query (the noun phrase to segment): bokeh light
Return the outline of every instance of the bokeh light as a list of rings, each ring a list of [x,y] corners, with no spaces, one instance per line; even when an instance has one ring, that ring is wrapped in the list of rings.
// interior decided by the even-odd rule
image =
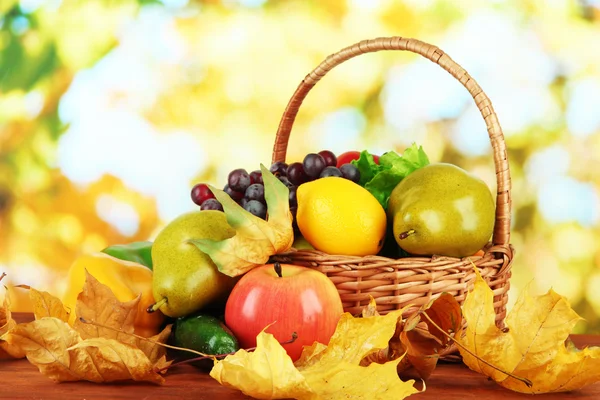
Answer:
[[[322,1],[280,0],[142,0],[69,2],[65,1],[7,0],[0,3],[0,272],[6,271],[10,284],[28,284],[48,291],[60,290],[65,271],[78,255],[112,244],[151,239],[175,216],[196,208],[188,195],[194,183],[205,182],[222,187],[232,168],[258,169],[261,163],[269,165],[275,132],[286,103],[302,78],[329,54],[362,39],[396,35],[416,38],[438,45],[476,79],[491,99],[505,133],[513,188],[512,242],[516,249],[509,307],[526,288],[537,294],[552,288],[567,297],[586,321],[577,327],[579,332],[600,333],[600,52],[595,51],[600,33],[600,5],[599,1],[437,0],[326,0]],[[299,160],[305,153],[328,149],[338,153],[348,150],[401,151],[414,142],[422,144],[432,161],[450,161],[480,176],[495,191],[494,166],[485,124],[467,91],[440,67],[414,54],[383,52],[359,57],[336,68],[315,87],[302,106],[290,138],[288,160]],[[28,310],[27,296],[12,289],[16,310]]]

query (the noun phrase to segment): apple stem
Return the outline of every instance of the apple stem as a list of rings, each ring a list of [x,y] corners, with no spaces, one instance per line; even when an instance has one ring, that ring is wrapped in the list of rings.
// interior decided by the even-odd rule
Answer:
[[[152,313],[154,312],[167,303],[167,298],[161,298],[159,301],[152,305],[147,308],[146,311],[148,313]]]
[[[406,231],[399,234],[399,239],[402,240],[403,240],[416,233],[417,232],[413,229]]]
[[[173,363],[165,367],[155,370],[156,373],[161,373],[172,367],[206,359],[212,359],[223,358],[229,355],[234,355],[237,351],[234,352],[215,355],[207,355],[184,360]],[[290,344],[296,341],[298,334],[294,331],[291,338],[286,341],[279,342],[281,345]],[[252,352],[256,350],[256,347],[251,347],[243,350],[248,352]]]
[[[281,266],[279,262],[275,262],[274,265],[274,267],[275,271],[280,278],[282,277],[282,270]]]

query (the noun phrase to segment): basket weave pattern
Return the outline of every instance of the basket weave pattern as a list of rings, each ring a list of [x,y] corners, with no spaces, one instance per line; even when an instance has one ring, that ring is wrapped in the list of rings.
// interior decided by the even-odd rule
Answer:
[[[301,104],[309,92],[323,76],[336,66],[347,60],[362,54],[384,50],[403,50],[419,54],[442,67],[461,83],[471,94],[486,124],[493,151],[497,185],[495,222],[492,240],[484,249],[484,255],[461,259],[441,256],[421,257],[411,257],[396,259],[377,256],[359,257],[327,254],[316,250],[295,250],[272,257],[276,261],[311,267],[327,275],[337,288],[346,312],[357,314],[367,305],[371,295],[376,301],[378,310],[381,314],[410,305],[415,306],[406,310],[406,315],[445,292],[451,293],[462,304],[466,294],[472,287],[475,279],[474,264],[494,292],[494,304],[497,325],[502,326],[506,313],[507,294],[510,285],[511,267],[514,251],[510,243],[511,181],[505,141],[497,116],[488,97],[474,79],[459,65],[437,47],[415,39],[396,37],[384,37],[359,42],[330,55],[303,80],[295,91],[284,112],[278,128],[273,149],[272,162],[285,160],[290,133]]]

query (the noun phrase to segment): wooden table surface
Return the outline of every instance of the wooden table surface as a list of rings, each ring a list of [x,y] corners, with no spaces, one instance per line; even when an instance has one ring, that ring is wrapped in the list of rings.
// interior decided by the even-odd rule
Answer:
[[[88,400],[99,399],[158,399],[162,400],[177,399],[251,399],[238,391],[222,387],[206,373],[194,367],[184,365],[172,368],[167,374],[165,384],[161,386],[143,383],[127,382],[112,384],[98,384],[86,382],[55,383],[40,374],[37,368],[29,363],[26,359],[18,360],[0,361],[0,399],[84,399]],[[531,395],[526,395],[512,392],[501,387],[485,377],[470,370],[462,364],[450,364],[440,363],[427,383],[426,392],[410,397],[419,400],[433,399],[441,400],[484,399],[488,400],[501,399],[532,399]],[[540,399],[600,399],[600,382],[575,392],[539,395]],[[572,339],[578,347],[600,345],[600,335],[573,335]],[[18,322],[30,320],[31,315],[14,313],[14,317]]]

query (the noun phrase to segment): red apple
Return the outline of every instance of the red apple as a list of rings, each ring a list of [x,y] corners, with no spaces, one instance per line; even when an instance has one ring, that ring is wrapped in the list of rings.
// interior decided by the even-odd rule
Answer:
[[[339,319],[343,313],[343,309],[340,297],[335,286],[326,275],[316,270],[300,266],[274,263],[257,267],[248,272],[237,282],[228,299],[225,311],[225,323],[233,332],[242,348],[256,347],[256,336],[267,326],[266,332],[271,333],[280,343],[289,340],[295,331],[298,336],[295,342],[282,345],[294,362],[300,357],[304,345],[311,345],[316,341],[327,345],[336,328]],[[278,264],[281,268],[280,275],[275,271]]]

